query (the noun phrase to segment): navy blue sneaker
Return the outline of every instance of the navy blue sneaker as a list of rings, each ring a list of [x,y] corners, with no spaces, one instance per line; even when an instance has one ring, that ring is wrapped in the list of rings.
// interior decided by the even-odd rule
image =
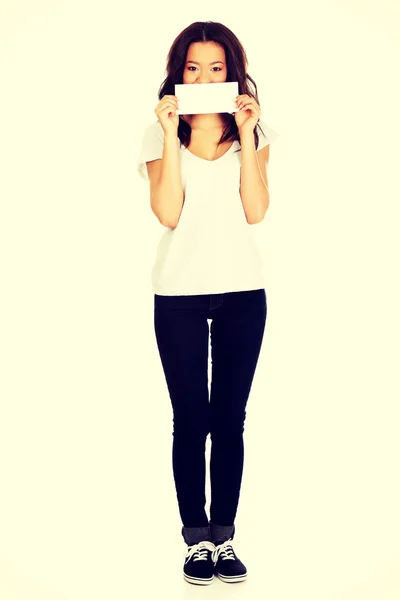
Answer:
[[[215,545],[211,541],[205,540],[192,545],[188,545],[187,552],[183,569],[184,579],[189,583],[201,585],[208,585],[212,583],[214,579],[214,562],[212,557],[213,553],[216,549]]]
[[[215,549],[212,554],[212,559],[214,563],[214,572],[218,577],[220,579],[225,582],[230,583],[243,582],[247,577],[247,570],[245,566],[236,555],[232,545],[232,537],[230,539],[221,543],[215,542]]]

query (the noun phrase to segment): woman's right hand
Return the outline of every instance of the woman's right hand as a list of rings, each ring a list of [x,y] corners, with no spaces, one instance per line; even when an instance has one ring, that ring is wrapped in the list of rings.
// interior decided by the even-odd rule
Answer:
[[[172,133],[177,134],[179,123],[179,115],[176,115],[176,111],[178,108],[178,98],[174,95],[165,95],[160,101],[157,105],[154,111],[165,133]]]

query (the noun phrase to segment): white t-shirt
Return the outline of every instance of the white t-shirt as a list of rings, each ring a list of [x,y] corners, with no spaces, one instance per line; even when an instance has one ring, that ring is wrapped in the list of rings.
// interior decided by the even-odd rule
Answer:
[[[239,191],[241,159],[240,143],[236,140],[224,155],[213,161],[200,158],[189,151],[177,137],[184,201],[179,221],[175,229],[166,228],[160,240],[151,276],[153,290],[158,296],[212,294],[259,289],[264,288],[263,261],[246,218]],[[162,158],[164,138],[163,128],[158,120],[145,129],[138,161],[138,173],[145,179],[149,181],[146,162]],[[257,129],[259,136],[258,150],[275,140],[280,135],[260,120],[265,136]]]

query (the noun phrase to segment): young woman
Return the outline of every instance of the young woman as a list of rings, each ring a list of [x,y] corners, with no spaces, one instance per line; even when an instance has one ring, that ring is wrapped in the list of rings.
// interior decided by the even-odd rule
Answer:
[[[150,181],[151,208],[166,229],[159,244],[152,274],[154,297],[154,321],[157,343],[173,409],[173,437],[172,458],[174,479],[182,524],[182,535],[188,547],[183,570],[185,580],[197,584],[211,584],[215,573],[225,582],[243,581],[247,575],[246,568],[236,555],[232,545],[244,462],[243,434],[247,403],[263,339],[267,309],[261,258],[248,226],[264,219],[269,202],[267,171],[270,144],[279,134],[261,121],[256,84],[248,73],[245,51],[236,36],[224,25],[214,22],[195,22],[180,33],[173,43],[168,55],[167,76],[159,91],[159,101],[154,111],[158,120],[146,128],[138,161],[139,174]],[[174,84],[209,84],[227,81],[238,81],[237,112],[176,116],[178,105]],[[212,441],[210,462],[211,500],[209,521],[205,511],[205,444],[209,432]],[[211,320],[211,348],[212,376],[210,396],[208,386],[208,362],[209,326]]]

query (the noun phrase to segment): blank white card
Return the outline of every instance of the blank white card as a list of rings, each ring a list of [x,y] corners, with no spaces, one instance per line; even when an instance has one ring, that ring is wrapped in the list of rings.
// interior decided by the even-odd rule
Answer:
[[[178,106],[177,115],[188,114],[231,113],[237,112],[238,109],[235,103],[235,98],[238,94],[238,82],[221,82],[210,84],[175,84],[175,95],[178,99]]]

